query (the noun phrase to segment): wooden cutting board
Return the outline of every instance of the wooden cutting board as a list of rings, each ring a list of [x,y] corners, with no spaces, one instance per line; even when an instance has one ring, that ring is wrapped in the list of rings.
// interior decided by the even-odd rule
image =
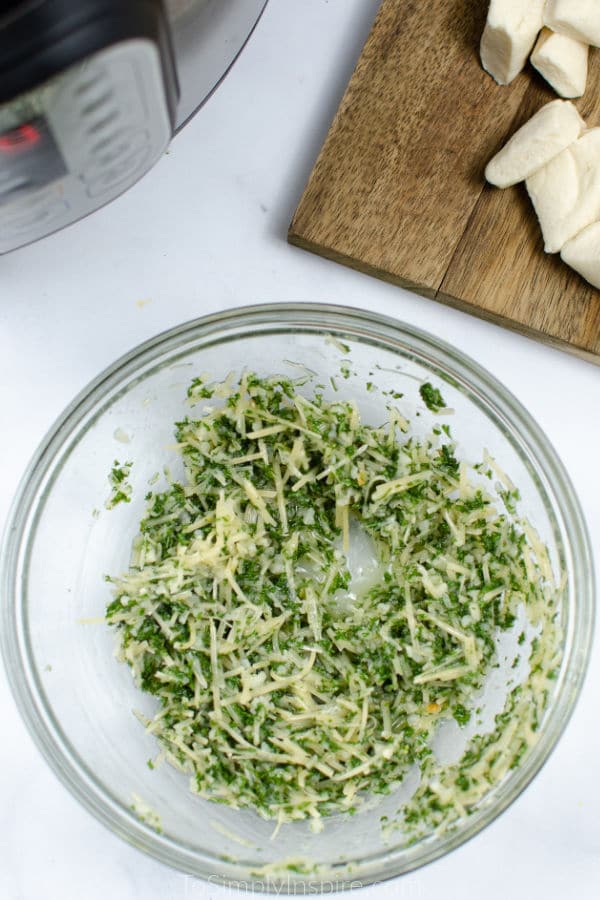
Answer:
[[[545,255],[540,231],[523,184],[503,191],[486,186],[483,173],[486,162],[524,121],[555,95],[530,67],[508,87],[499,87],[481,68],[477,51],[487,12],[487,0],[384,0],[292,222],[288,235],[291,243],[548,342],[600,364],[600,293],[560,262],[560,257]],[[600,51],[591,51],[588,89],[577,107],[590,124],[600,125]]]

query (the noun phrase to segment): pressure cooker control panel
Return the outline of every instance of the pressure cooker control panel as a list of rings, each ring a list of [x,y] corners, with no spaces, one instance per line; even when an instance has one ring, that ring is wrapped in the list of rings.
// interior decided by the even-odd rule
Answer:
[[[118,43],[98,52],[37,88],[0,107],[0,253],[4,253],[59,229],[84,216],[113,199],[141,177],[158,159],[168,144],[172,131],[159,52],[154,41],[136,38]]]

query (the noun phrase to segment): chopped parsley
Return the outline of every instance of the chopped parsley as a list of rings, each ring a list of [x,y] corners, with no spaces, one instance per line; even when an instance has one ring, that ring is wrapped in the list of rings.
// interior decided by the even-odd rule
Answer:
[[[129,503],[131,500],[132,487],[128,480],[133,463],[130,461],[122,464],[116,459],[109,475],[109,481],[111,488],[111,493],[105,504],[107,509],[112,509],[121,502]]]
[[[186,478],[148,494],[128,573],[110,578],[114,594],[105,616],[118,633],[121,660],[127,662],[139,687],[157,698],[161,707],[152,720],[143,720],[156,736],[167,760],[190,776],[192,790],[217,802],[252,809],[281,823],[310,817],[318,830],[322,817],[341,811],[353,815],[368,795],[386,795],[415,764],[421,771],[421,786],[404,811],[404,825],[449,823],[467,811],[524,753],[523,741],[538,728],[547,695],[538,687],[557,664],[556,594],[546,553],[529,525],[479,485],[477,472],[456,458],[454,444],[440,443],[440,434],[418,440],[398,410],[390,408],[389,421],[379,426],[364,424],[354,401],[325,399],[322,386],[310,392],[306,380],[245,374],[217,385],[195,378],[188,391],[191,413],[174,426]],[[485,678],[497,664],[495,636],[513,625],[522,606],[530,620],[545,627],[529,648],[537,687],[515,686],[491,736],[474,736],[458,766],[442,768],[430,747],[439,720],[452,718],[466,728]],[[366,533],[379,561],[374,583],[354,591],[347,553],[356,530]],[[114,465],[112,487],[124,496],[131,463]],[[445,406],[439,392],[425,384],[420,391],[439,408]]]
[[[429,382],[425,382],[420,386],[419,391],[421,398],[429,410],[435,413],[446,407],[446,405],[440,391]]]

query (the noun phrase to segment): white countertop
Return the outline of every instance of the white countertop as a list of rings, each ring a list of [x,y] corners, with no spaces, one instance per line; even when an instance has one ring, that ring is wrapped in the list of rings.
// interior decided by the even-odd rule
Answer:
[[[141,341],[185,320],[229,307],[262,301],[326,301],[368,308],[428,329],[474,357],[510,388],[544,428],[570,474],[585,512],[600,571],[600,370],[587,363],[289,246],[285,239],[289,221],[375,14],[377,0],[272,0],[247,48],[209,103],[174,142],[170,151],[139,184],[106,208],[69,229],[0,259],[0,521],[2,525],[21,473],[45,431],[73,396],[106,365]],[[360,892],[361,898],[474,898],[597,898],[600,885],[600,731],[596,685],[600,683],[600,644],[596,642],[591,670],[570,725],[545,768],[506,813],[467,845],[416,873]],[[3,738],[0,744],[0,897],[10,900],[161,900],[243,896],[167,869],[114,837],[75,802],[48,768],[22,725],[2,671],[0,675],[0,709]]]

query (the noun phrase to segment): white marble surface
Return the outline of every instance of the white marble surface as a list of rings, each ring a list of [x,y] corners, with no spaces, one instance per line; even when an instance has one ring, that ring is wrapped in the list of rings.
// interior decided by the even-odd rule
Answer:
[[[581,499],[600,566],[600,487],[598,453],[600,442],[600,369],[523,338],[287,246],[285,230],[378,5],[374,0],[272,0],[252,40],[228,78],[155,169],[123,197],[85,221],[34,246],[0,258],[0,521],[4,521],[12,495],[29,456],[61,409],[101,369],[138,342],[189,318],[232,306],[259,301],[320,300],[366,307],[428,329],[472,355],[514,391],[548,434],[565,463]],[[596,686],[600,681],[600,646],[596,645],[589,677],[569,728],[547,765],[526,792],[500,819],[460,850],[418,872],[361,892],[362,898],[548,898],[597,898],[600,887],[600,732]],[[114,900],[233,897],[235,891],[206,884],[164,867],[118,840],[81,808],[52,775],[23,727],[2,673],[0,677],[0,897],[10,900]]]

